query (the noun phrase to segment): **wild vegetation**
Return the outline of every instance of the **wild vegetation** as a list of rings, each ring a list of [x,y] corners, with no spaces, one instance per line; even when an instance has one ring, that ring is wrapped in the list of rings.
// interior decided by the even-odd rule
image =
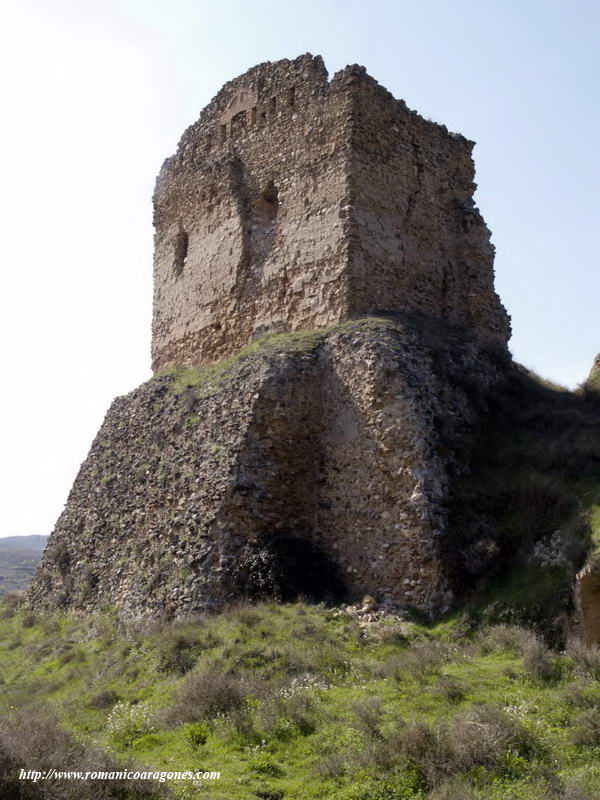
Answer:
[[[89,769],[124,763],[162,770],[204,769],[221,772],[220,780],[147,785],[78,784],[77,797],[160,797],[162,789],[179,798],[206,797],[213,800],[331,798],[347,800],[537,799],[588,800],[600,796],[600,650],[574,645],[563,651],[550,650],[539,636],[524,627],[497,625],[474,631],[468,618],[458,614],[431,626],[392,617],[367,625],[339,610],[301,603],[244,605],[217,615],[175,623],[122,626],[108,610],[90,617],[66,614],[38,617],[7,598],[0,622],[0,672],[2,679],[0,738],[4,798],[69,797],[63,785],[27,784],[14,778],[21,766]]]
[[[215,800],[543,800],[595,800],[600,794],[600,649],[578,645],[572,636],[573,584],[578,569],[600,548],[600,457],[599,398],[594,391],[571,392],[546,384],[518,366],[508,368],[506,380],[493,397],[480,397],[482,418],[487,419],[470,460],[469,471],[456,477],[449,517],[448,562],[455,564],[458,610],[433,624],[407,613],[368,624],[339,609],[307,602],[245,604],[214,615],[175,622],[123,624],[109,607],[90,615],[32,613],[12,594],[0,606],[0,795],[14,799],[206,797]],[[220,772],[219,780],[169,782],[28,783],[17,779],[20,768],[112,770],[126,764],[153,770],[203,770]],[[174,392],[207,392],[220,375],[197,370],[177,371]],[[313,348],[316,341],[299,337],[297,346]]]
[[[504,622],[534,626],[550,642],[563,647],[573,606],[573,586],[576,573],[600,546],[600,397],[593,391],[572,392],[537,377],[518,365],[511,365],[503,382],[487,400],[486,421],[471,458],[468,471],[454,486],[448,541],[448,561],[456,564],[456,578],[474,624]]]

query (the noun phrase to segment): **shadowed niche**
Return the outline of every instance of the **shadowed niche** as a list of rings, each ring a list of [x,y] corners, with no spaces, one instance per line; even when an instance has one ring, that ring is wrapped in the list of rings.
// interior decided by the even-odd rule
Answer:
[[[180,277],[183,272],[188,253],[189,243],[189,237],[186,231],[180,228],[175,239],[173,269],[176,277]]]
[[[316,601],[340,602],[346,598],[346,589],[337,565],[316,543],[298,536],[278,532],[271,534],[264,534],[247,544],[238,559],[232,574],[232,589],[234,594],[253,601],[271,598],[279,602],[290,602],[299,598],[304,598]]]

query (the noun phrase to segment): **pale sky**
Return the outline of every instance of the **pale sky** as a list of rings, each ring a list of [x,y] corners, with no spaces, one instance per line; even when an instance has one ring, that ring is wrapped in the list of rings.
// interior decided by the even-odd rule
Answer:
[[[362,63],[377,80],[419,112],[476,141],[477,200],[497,246],[496,286],[513,320],[512,352],[517,360],[554,380],[574,387],[584,379],[600,346],[599,208],[600,74],[600,2],[587,0],[306,0],[297,3],[279,0],[0,0],[1,179],[2,281],[0,324],[3,376],[0,406],[2,461],[0,480],[0,536],[50,532],[113,396],[127,392],[149,377],[152,258],[151,191],[162,160],[174,151],[180,135],[224,83],[258,62],[321,53],[331,74],[349,63]]]

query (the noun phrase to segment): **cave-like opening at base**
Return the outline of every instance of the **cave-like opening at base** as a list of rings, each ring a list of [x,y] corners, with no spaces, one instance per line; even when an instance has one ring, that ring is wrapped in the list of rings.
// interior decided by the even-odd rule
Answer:
[[[310,539],[279,532],[272,534],[263,534],[247,544],[237,560],[232,576],[232,595],[254,601],[273,599],[280,602],[290,602],[301,599],[337,604],[347,599],[348,593],[338,566],[328,553]]]

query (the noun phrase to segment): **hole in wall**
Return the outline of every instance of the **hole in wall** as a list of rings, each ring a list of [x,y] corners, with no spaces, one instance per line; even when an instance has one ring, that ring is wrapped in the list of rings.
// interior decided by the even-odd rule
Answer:
[[[238,134],[243,131],[246,126],[246,110],[241,110],[231,119],[230,134],[232,138]]]
[[[288,103],[289,107],[293,109],[295,106],[295,91],[296,93],[295,87],[291,87],[288,92]]]
[[[227,126],[225,125],[221,125],[220,128],[220,135],[221,141],[222,143],[226,141],[227,137]]]
[[[275,114],[277,105],[276,99],[277,98],[273,97],[270,100],[270,112],[273,116]]]
[[[251,125],[255,125],[257,121],[257,109],[255,105],[251,110]]]
[[[279,204],[279,199],[278,190],[273,180],[270,180],[262,191],[261,193],[259,207],[260,211],[270,220],[274,219],[277,216]]]
[[[175,240],[175,247],[173,268],[176,277],[180,277],[183,272],[188,253],[189,243],[189,237],[186,231],[180,228]]]
[[[250,214],[247,243],[250,262],[256,266],[263,265],[268,258],[277,236],[278,226],[276,222],[279,208],[279,190],[271,178],[266,184],[262,190],[256,192],[252,201]]]

